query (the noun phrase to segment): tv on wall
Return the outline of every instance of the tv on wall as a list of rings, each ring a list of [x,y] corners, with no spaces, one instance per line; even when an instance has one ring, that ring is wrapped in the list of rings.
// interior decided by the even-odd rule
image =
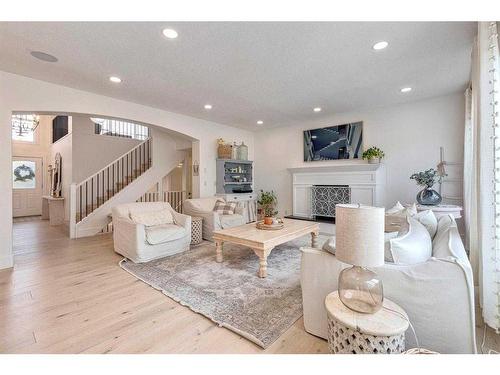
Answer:
[[[362,152],[362,122],[358,122],[309,130],[304,131],[304,161],[338,160],[341,159],[355,159],[359,158]]]

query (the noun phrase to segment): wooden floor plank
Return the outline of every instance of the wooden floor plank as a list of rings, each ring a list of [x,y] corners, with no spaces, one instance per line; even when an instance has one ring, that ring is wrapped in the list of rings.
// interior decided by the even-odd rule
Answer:
[[[301,318],[275,342],[265,350],[229,330],[220,327],[202,315],[195,313],[130,275],[118,266],[121,257],[114,252],[112,236],[108,234],[75,240],[69,239],[61,227],[50,227],[46,221],[37,220],[31,221],[25,220],[14,223],[14,242],[15,268],[0,272],[0,352],[7,353],[326,353],[328,349],[326,341],[306,333]],[[488,327],[485,338],[485,350],[500,350],[500,336]],[[484,325],[478,308],[477,340],[479,348],[482,342]]]
[[[0,339],[0,351],[6,353],[320,353],[327,352],[327,345],[325,341],[304,332],[302,318],[297,322],[269,348],[265,350],[229,330],[220,327],[202,315],[195,313],[130,275],[118,266],[121,257],[113,252],[113,242],[110,234],[75,240],[69,239],[61,227],[50,227],[46,221],[35,220],[14,222],[14,243],[15,265],[13,269],[0,271],[0,325],[3,335]]]

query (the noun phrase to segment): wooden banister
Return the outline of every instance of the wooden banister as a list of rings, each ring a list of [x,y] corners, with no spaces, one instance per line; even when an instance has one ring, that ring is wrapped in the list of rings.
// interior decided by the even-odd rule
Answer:
[[[88,178],[73,187],[74,190],[75,212],[71,214],[75,216],[76,224],[85,218],[133,181],[149,169],[152,165],[152,142],[151,137],[147,139]]]

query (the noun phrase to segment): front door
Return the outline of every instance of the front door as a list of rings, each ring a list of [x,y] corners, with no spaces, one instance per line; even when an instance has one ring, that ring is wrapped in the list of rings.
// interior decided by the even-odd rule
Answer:
[[[18,157],[13,157],[12,166],[13,192],[13,216],[16,217],[41,215],[42,209],[42,199],[43,179],[42,158]]]

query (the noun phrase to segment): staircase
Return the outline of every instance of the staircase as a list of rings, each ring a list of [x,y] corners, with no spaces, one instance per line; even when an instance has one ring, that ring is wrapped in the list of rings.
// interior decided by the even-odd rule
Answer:
[[[128,152],[80,183],[71,185],[70,198],[70,238],[76,238],[98,234],[110,223],[110,216],[112,208],[118,204],[134,202],[144,195],[150,187],[177,166],[183,156],[182,152],[176,150],[174,145],[161,137],[154,139],[149,137]],[[158,151],[153,155],[154,149]]]
[[[152,163],[151,156],[151,138],[148,138],[124,155],[76,186],[76,224],[80,223],[83,219],[87,217],[135,180],[151,167]]]

